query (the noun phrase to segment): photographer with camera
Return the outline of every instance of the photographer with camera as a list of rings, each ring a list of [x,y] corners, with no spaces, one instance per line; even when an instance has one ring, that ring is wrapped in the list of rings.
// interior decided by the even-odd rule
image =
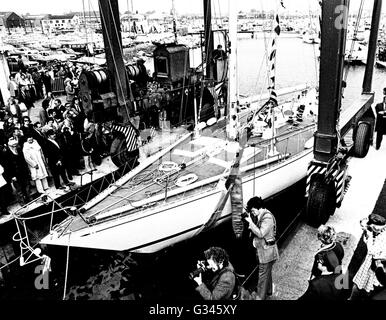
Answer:
[[[252,197],[247,203],[246,215],[244,219],[249,225],[249,227],[253,241],[253,246],[256,250],[256,255],[258,266],[258,280],[256,294],[256,300],[264,300],[273,293],[272,276],[272,267],[274,263],[279,257],[278,248],[276,242],[276,220],[272,213],[264,207],[264,201],[259,197]]]
[[[205,262],[201,261],[198,262],[197,270],[193,271],[189,276],[199,285],[196,289],[203,298],[205,300],[231,300],[235,287],[236,279],[233,267],[229,261],[229,257],[227,253],[224,249],[217,247],[211,247],[204,252],[206,260]],[[212,271],[213,275],[208,283],[203,283],[202,275],[205,271],[206,276],[207,271]]]

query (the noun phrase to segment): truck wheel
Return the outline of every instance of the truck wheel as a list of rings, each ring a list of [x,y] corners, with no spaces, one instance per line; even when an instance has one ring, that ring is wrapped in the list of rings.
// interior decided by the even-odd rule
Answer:
[[[110,147],[110,154],[112,162],[118,167],[119,167],[123,164],[121,161],[121,148],[122,142],[126,141],[125,140],[124,137],[123,137],[119,135],[113,141]]]
[[[357,130],[354,141],[353,154],[355,157],[359,158],[363,158],[367,155],[370,145],[370,137],[371,139],[370,132],[370,125],[366,123],[360,123],[357,128]]]
[[[128,153],[125,139],[123,139],[120,144],[118,148],[118,156],[120,160],[122,166],[124,164],[128,161]]]
[[[305,215],[306,222],[311,226],[316,228],[323,224],[327,222],[330,216],[334,214],[336,206],[336,196],[334,182],[328,184],[324,181],[324,177],[320,175],[315,175],[317,176],[312,177],[309,191],[309,194],[306,206]]]

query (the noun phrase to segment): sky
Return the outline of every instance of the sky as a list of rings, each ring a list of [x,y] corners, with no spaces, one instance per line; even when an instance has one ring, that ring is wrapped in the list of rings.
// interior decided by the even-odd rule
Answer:
[[[98,9],[98,0],[18,0],[8,1],[2,0],[1,11],[12,11],[21,14],[29,13],[32,14],[46,13],[57,14],[73,11],[83,11],[83,3],[86,11],[93,11]],[[172,0],[119,0],[120,13],[132,8],[141,13],[154,10],[157,12],[169,12],[172,7]],[[237,2],[238,10],[243,11],[248,11],[252,9],[260,10],[268,10],[275,9],[279,0],[232,0]],[[310,8],[313,10],[318,7],[318,0],[283,0],[284,5],[289,12],[309,12]],[[177,13],[181,14],[188,13],[202,13],[203,0],[174,0]],[[227,13],[228,3],[229,0],[212,0],[212,7],[213,15],[223,15]],[[360,0],[351,0],[351,9],[356,11],[359,6]],[[367,0],[365,3],[365,9],[371,9],[373,1]],[[385,4],[382,12],[386,12]]]

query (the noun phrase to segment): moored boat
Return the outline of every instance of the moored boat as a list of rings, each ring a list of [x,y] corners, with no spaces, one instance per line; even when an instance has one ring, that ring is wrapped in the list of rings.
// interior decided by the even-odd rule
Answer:
[[[305,177],[308,164],[312,158],[312,138],[315,130],[316,100],[316,89],[304,88],[294,93],[289,90],[283,92],[288,96],[273,109],[271,105],[255,99],[245,99],[238,103],[238,111],[235,116],[207,117],[203,122],[200,118],[209,112],[203,112],[201,103],[195,113],[195,125],[193,130],[181,127],[177,129],[170,126],[163,127],[153,139],[153,145],[146,144],[139,150],[149,156],[141,159],[139,165],[82,207],[74,209],[76,213],[55,226],[41,242],[45,244],[116,250],[126,250],[145,253],[154,252],[191,237],[200,232],[204,228],[210,228],[230,219],[232,215],[232,184],[229,177],[237,160],[240,164],[240,174],[244,200],[256,195],[266,198],[272,197]],[[237,100],[232,90],[232,81],[235,81],[236,71],[232,64],[234,56],[229,55],[229,72],[230,86],[228,94],[231,102]],[[243,130],[248,131],[249,139],[247,145],[242,147],[242,159],[236,160],[241,148],[239,140]],[[158,137],[164,141],[174,137],[160,148],[156,147]],[[232,128],[236,130],[236,139],[228,137]],[[166,50],[177,51],[166,45]],[[237,49],[232,49],[232,55],[236,54]],[[227,113],[232,113],[229,104]],[[157,55],[155,50],[155,60],[157,64]],[[293,96],[288,99],[289,92]]]

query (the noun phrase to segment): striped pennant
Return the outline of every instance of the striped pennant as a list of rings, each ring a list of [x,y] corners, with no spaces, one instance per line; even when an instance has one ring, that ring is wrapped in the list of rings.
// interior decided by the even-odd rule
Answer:
[[[138,145],[137,140],[138,134],[136,129],[130,124],[126,125],[128,126],[123,126],[114,124],[111,130],[120,132],[124,134],[126,143],[127,149],[130,152],[135,150],[138,149]]]
[[[276,24],[274,30],[275,34],[276,34],[272,41],[271,52],[270,56],[269,57],[269,64],[270,68],[269,73],[270,71],[269,84],[270,96],[269,100],[274,106],[278,106],[277,96],[275,88],[275,82],[276,66],[275,68],[276,60],[276,54],[277,50],[276,43],[276,39],[280,34],[281,30],[280,27],[280,23],[278,14],[276,14],[275,21]]]

